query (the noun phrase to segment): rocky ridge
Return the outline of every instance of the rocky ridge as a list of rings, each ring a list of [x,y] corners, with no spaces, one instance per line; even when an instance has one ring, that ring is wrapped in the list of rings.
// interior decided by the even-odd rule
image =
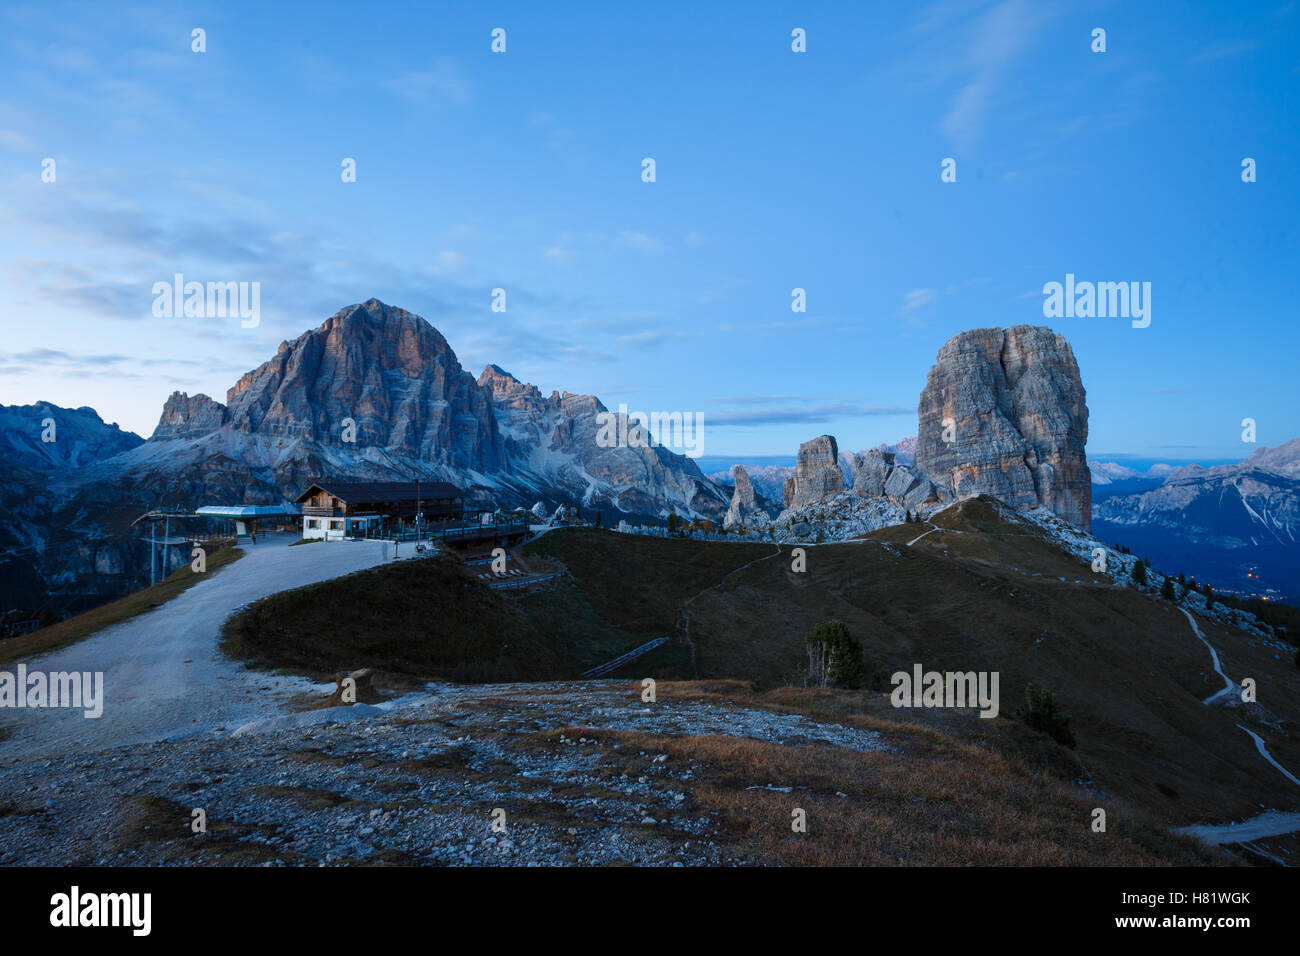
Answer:
[[[721,519],[727,506],[726,492],[702,474],[692,459],[646,441],[644,430],[623,418],[619,430],[629,432],[629,441],[607,447],[598,438],[609,411],[596,396],[554,391],[546,398],[535,385],[525,384],[499,366],[489,364],[480,375],[477,383],[490,392],[505,441],[508,469],[517,480],[553,500],[666,519],[668,513]]]

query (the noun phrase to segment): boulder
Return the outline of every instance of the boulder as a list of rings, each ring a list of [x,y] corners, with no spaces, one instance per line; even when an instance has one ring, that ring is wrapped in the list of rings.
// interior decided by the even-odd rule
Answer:
[[[852,489],[856,494],[864,497],[879,496],[885,494],[885,483],[890,471],[894,466],[895,455],[875,448],[856,456]]]

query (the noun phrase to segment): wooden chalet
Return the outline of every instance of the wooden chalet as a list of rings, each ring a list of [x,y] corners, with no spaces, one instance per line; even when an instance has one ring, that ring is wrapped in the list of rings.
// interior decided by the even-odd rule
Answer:
[[[338,538],[372,534],[380,528],[414,525],[418,515],[422,515],[426,526],[433,528],[450,524],[462,524],[477,517],[482,510],[465,510],[466,492],[447,482],[324,481],[313,485],[296,498],[303,515],[303,538]]]

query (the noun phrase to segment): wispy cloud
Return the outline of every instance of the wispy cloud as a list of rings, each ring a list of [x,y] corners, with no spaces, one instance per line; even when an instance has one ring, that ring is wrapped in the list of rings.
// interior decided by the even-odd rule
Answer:
[[[35,149],[35,143],[26,136],[18,131],[6,129],[0,129],[0,148],[11,149]]]
[[[726,397],[708,400],[713,403],[738,405],[753,404],[767,404],[779,402],[823,402],[827,400],[824,396],[774,395],[743,395]]]
[[[914,407],[890,406],[865,406],[854,403],[835,403],[807,408],[775,408],[731,411],[708,415],[709,425],[725,425],[745,427],[754,427],[787,424],[820,424],[843,418],[889,416],[914,416],[918,410]]]
[[[450,103],[462,103],[468,101],[472,94],[472,85],[455,61],[448,59],[438,59],[432,69],[424,71],[404,71],[387,83],[388,89],[400,97],[413,101],[440,101]]]
[[[1049,8],[1022,0],[1003,0],[982,13],[972,24],[963,23],[956,27],[954,41],[964,52],[959,71],[968,77],[955,94],[951,106],[941,122],[941,130],[961,152],[967,151],[978,140],[996,95],[1004,84],[1005,77],[1036,32],[1050,15]],[[969,5],[949,5],[945,8],[928,10],[926,17],[933,30],[946,16],[949,21],[962,18],[969,9]]]
[[[660,251],[662,245],[658,239],[643,232],[623,231],[620,235],[619,240],[622,245],[648,253],[654,253]]]
[[[902,312],[910,311],[932,303],[937,298],[937,294],[935,290],[930,288],[912,290],[906,293],[902,307]]]
[[[1227,39],[1208,45],[1193,56],[1191,62],[1199,64],[1213,62],[1237,56],[1252,51],[1258,46],[1254,40],[1246,39]]]
[[[192,359],[147,357],[143,356],[105,353],[79,353],[47,348],[36,348],[13,353],[0,353],[0,375],[20,375],[39,370],[42,375],[109,380],[146,378],[171,383],[182,381],[164,373],[160,375],[158,369],[183,368],[211,368],[207,363]]]
[[[651,329],[622,335],[616,339],[616,343],[621,347],[651,346],[661,343],[668,333],[661,329]]]

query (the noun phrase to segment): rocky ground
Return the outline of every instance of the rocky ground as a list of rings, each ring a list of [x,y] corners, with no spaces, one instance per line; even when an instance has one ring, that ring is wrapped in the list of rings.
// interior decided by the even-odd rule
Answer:
[[[211,734],[40,760],[10,758],[0,766],[0,865],[151,865],[184,864],[303,865],[714,865],[764,862],[721,842],[714,817],[695,803],[695,765],[619,742],[620,733],[648,733],[660,736],[717,735],[776,743],[812,744],[862,753],[894,749],[878,734],[796,715],[679,699],[646,703],[638,685],[600,682],[483,686],[431,685],[428,692],[384,703],[281,716]],[[757,780],[736,786],[782,791],[781,781]],[[206,818],[206,833],[192,832],[198,808]],[[504,830],[492,825],[504,809]]]

